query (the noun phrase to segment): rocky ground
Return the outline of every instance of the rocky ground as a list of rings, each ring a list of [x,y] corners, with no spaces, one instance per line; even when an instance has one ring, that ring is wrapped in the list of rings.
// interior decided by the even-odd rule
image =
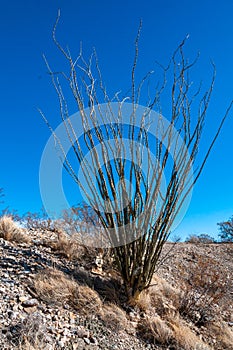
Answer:
[[[164,260],[156,274],[152,290],[143,296],[136,307],[128,307],[124,301],[122,287],[118,277],[113,270],[106,268],[102,273],[96,264],[95,251],[90,252],[81,249],[69,255],[67,245],[58,244],[56,234],[31,231],[23,233],[29,238],[21,243],[0,238],[0,274],[1,278],[0,289],[0,349],[43,349],[47,350],[58,349],[120,349],[187,349],[233,349],[233,306],[232,301],[233,293],[232,262],[233,250],[232,244],[218,244],[198,245],[179,243],[171,249],[171,244],[167,244],[164,251]],[[222,293],[221,298],[211,305],[218,318],[212,317],[207,324],[194,321],[199,316],[200,310],[192,318],[185,308],[181,308],[180,296],[183,288],[188,292],[184,295],[190,299],[189,280],[189,272],[198,276],[193,267],[200,271],[200,260],[204,270],[207,258],[221,273],[216,278],[211,274],[209,282]],[[227,284],[227,291],[220,288],[223,283]],[[206,286],[205,280],[201,288]],[[215,296],[213,290],[211,296]]]

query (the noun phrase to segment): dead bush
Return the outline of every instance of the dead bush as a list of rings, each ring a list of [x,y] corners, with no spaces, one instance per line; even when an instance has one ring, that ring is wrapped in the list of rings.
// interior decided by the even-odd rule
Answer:
[[[22,216],[21,221],[28,230],[39,231],[44,232],[48,231],[52,232],[56,232],[55,221],[49,218],[45,210],[43,209],[39,212],[28,212]]]
[[[85,251],[84,247],[77,243],[75,235],[69,236],[61,231],[58,231],[56,240],[53,242],[51,242],[51,246],[54,251],[70,260],[77,260],[81,256],[83,255]]]
[[[52,268],[48,268],[37,274],[34,281],[34,289],[40,299],[49,304],[64,305],[64,303],[71,305],[75,309],[76,309],[82,314],[88,314],[92,313],[99,314],[102,308],[102,303],[98,295],[94,290],[87,286],[80,285],[73,280],[68,277],[62,272]]]
[[[39,298],[45,302],[49,304],[62,304],[69,300],[70,296],[74,294],[77,287],[77,284],[63,273],[62,272],[52,268],[47,268],[40,272],[36,275],[34,281],[34,288]]]
[[[176,311],[178,296],[179,295],[177,290],[170,285],[163,279],[156,276],[153,281],[154,285],[149,290],[150,307],[154,309],[159,316],[163,318],[169,316],[173,316],[175,315],[177,311]]]
[[[145,319],[141,319],[138,325],[138,335],[147,342],[152,343],[158,345],[167,346],[171,346],[172,349],[193,350],[210,350],[209,345],[203,343],[197,335],[186,325],[184,323],[181,319],[177,318],[172,318],[165,320],[161,319],[158,315],[151,317],[146,317]]]
[[[182,280],[182,289],[180,296],[178,308],[181,315],[189,319],[199,326],[206,324],[216,318],[218,309],[220,311],[221,303],[228,289],[228,281],[223,271],[220,270],[216,261],[212,259],[203,256],[199,256],[196,261],[189,265],[188,268],[184,266],[179,267]]]
[[[181,319],[177,318],[170,320],[169,324],[173,332],[172,342],[177,349],[190,350],[210,350],[210,348],[207,344],[203,343],[197,335],[186,325],[184,323]]]
[[[100,315],[102,310],[102,302],[98,294],[91,288],[87,286],[85,286],[79,285],[74,294],[71,296],[70,301],[71,305],[77,310],[78,310],[80,314],[89,315]]]
[[[143,339],[147,342],[160,345],[168,345],[170,344],[172,339],[173,339],[173,334],[166,321],[162,320],[159,316],[154,316],[152,317],[146,317],[141,319],[138,324],[137,330],[137,334]]]
[[[10,326],[7,334],[7,338],[8,342],[11,346],[11,349],[25,350],[29,350],[48,349],[47,345],[46,332],[46,328],[43,322],[42,318],[40,314],[36,313],[28,316],[18,323]]]
[[[230,350],[232,349],[233,339],[233,329],[229,327],[226,323],[221,321],[216,321],[218,322],[214,322],[210,325],[209,325],[208,329],[211,335],[214,335],[216,342],[215,346],[219,349]]]
[[[8,216],[4,216],[0,218],[0,238],[2,238],[9,241],[13,241],[19,243],[27,243],[30,241],[29,237],[25,234],[21,228],[17,226],[17,224],[13,221],[12,217]]]
[[[197,235],[193,234],[189,236],[186,240],[187,243],[198,244],[208,244],[215,243],[215,239],[209,235],[207,234],[203,234]]]
[[[127,319],[126,314],[121,308],[114,304],[110,303],[103,306],[103,310],[101,318],[104,322],[105,326],[112,330],[116,332],[127,329],[127,323],[128,323]]]
[[[69,209],[63,211],[62,219],[58,223],[59,227],[70,236],[71,236],[75,233],[79,240],[79,244],[84,245],[90,247],[98,247],[109,246],[109,240],[107,239],[105,231],[100,223],[98,216],[95,212],[90,206],[83,202],[76,205],[78,206],[73,206]]]

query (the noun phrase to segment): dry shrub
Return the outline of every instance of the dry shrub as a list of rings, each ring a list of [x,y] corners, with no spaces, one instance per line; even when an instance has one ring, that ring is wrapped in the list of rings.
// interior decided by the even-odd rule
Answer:
[[[66,234],[58,230],[57,234],[57,238],[54,243],[53,241],[51,244],[53,250],[63,256],[70,260],[74,260],[79,258],[83,253],[84,249],[81,245],[78,244],[75,238],[75,235],[69,236]]]
[[[170,325],[173,331],[173,341],[172,343],[178,348],[176,349],[191,350],[210,350],[210,347],[202,342],[196,334],[192,332],[190,328],[183,323],[179,318],[177,318],[170,321]]]
[[[78,310],[80,314],[91,315],[100,315],[102,310],[102,302],[99,296],[94,290],[87,286],[82,286],[80,285],[72,296],[70,301],[71,301],[72,306],[77,310]]]
[[[4,216],[0,218],[0,238],[2,238],[9,241],[13,241],[19,243],[27,243],[30,241],[29,237],[25,234],[21,228],[17,226],[17,224],[13,221],[12,217],[8,216]]]
[[[127,323],[128,323],[127,319],[126,314],[121,308],[114,304],[110,303],[103,306],[102,314],[101,318],[104,322],[105,326],[116,332],[127,329]]]
[[[35,275],[34,283],[34,287],[37,294],[40,299],[47,303],[52,304],[62,304],[66,301],[68,301],[71,295],[74,294],[77,287],[77,283],[69,278],[62,272],[52,268],[47,268]]]
[[[191,331],[189,327],[184,324],[183,321],[176,317],[166,321],[161,319],[158,315],[152,317],[148,317],[141,319],[138,325],[138,335],[146,341],[154,344],[159,345],[168,346],[166,345],[172,346],[172,349],[193,350],[210,350],[210,347],[201,341],[197,335]]]
[[[216,340],[216,346],[218,346],[218,349],[231,350],[232,350],[233,338],[233,329],[228,326],[225,322],[214,322],[210,325],[209,325],[208,329],[211,334],[213,334]]]
[[[198,244],[208,244],[215,243],[215,242],[214,238],[210,236],[207,234],[203,234],[197,235],[193,234],[189,236],[186,240],[187,243]]]
[[[84,264],[86,269],[91,269],[94,265],[95,258],[98,254],[98,249],[94,248],[88,247],[82,244],[80,244],[79,235],[74,233],[71,235],[69,235],[59,229],[58,229],[56,233],[56,239],[47,243],[47,245],[51,247],[55,252],[71,261],[79,261],[83,266]]]
[[[164,280],[163,279],[156,276],[153,281],[154,287],[153,285],[150,289],[149,287],[149,294],[150,306],[154,311],[155,309],[156,313],[162,317],[173,316],[177,313],[176,309],[178,297],[178,291],[170,285]]]
[[[37,274],[34,281],[34,288],[39,298],[45,302],[51,304],[64,305],[65,302],[70,305],[76,309],[83,314],[93,313],[99,314],[102,308],[102,303],[97,293],[88,286],[83,286],[78,284],[73,280],[68,277],[62,272],[52,268],[48,268]]]
[[[46,346],[47,342],[46,328],[43,322],[42,318],[40,314],[36,313],[37,314],[32,314],[28,316],[18,323],[9,327],[9,331],[7,336],[8,342],[12,345],[11,349],[26,350],[35,350],[42,349],[46,350],[48,347]]]
[[[78,205],[71,208],[63,211],[62,219],[57,222],[58,227],[68,234],[70,237],[75,233],[79,240],[79,244],[91,247],[100,247],[105,245],[109,247],[109,240],[106,239],[105,231],[100,223],[99,219],[97,215],[93,209],[85,203],[83,202]]]
[[[138,308],[140,311],[145,312],[149,312],[151,308],[151,301],[150,294],[148,290],[143,290],[145,291],[142,291],[137,299],[134,299],[132,303],[131,302],[131,306]]]
[[[189,265],[189,267],[180,266],[180,270],[182,279],[182,291],[180,294],[179,306],[178,307],[181,315],[189,319],[199,326],[207,324],[209,322],[214,320],[217,315],[217,310],[221,311],[221,303],[228,290],[228,283],[224,271],[220,270],[219,266],[215,260],[203,256],[199,256],[196,261]]]
[[[44,232],[56,232],[55,221],[49,218],[45,210],[43,209],[42,208],[41,212],[37,212],[33,213],[32,212],[28,212],[23,216],[21,221],[23,221],[25,226],[29,230]]]
[[[138,324],[137,331],[138,335],[143,339],[148,342],[155,344],[165,345],[169,345],[170,344],[172,339],[173,339],[173,334],[167,323],[158,316],[154,316],[152,317],[146,317],[140,320]]]

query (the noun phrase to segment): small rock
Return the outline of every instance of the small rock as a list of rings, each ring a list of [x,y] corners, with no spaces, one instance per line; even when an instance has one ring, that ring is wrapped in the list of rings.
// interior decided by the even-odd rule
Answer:
[[[66,336],[65,336],[60,339],[60,340],[64,345],[68,340]]]
[[[58,343],[56,344],[62,348],[65,346],[65,343],[60,340],[57,342]]]
[[[37,306],[39,303],[37,299],[28,299],[30,300],[26,300],[22,303],[23,307],[28,307]]]
[[[84,337],[83,339],[85,342],[85,343],[89,345],[91,343],[89,338]]]
[[[91,336],[89,339],[91,344],[96,345],[98,345],[98,341],[95,337]]]
[[[81,328],[81,327],[77,329],[76,333],[79,338],[89,338],[90,334],[89,331],[84,328]]]
[[[76,315],[72,312],[69,313],[70,323],[73,324],[74,324],[76,319]]]
[[[23,303],[28,300],[28,298],[24,296],[18,296],[18,298],[17,298],[19,302]]]
[[[85,349],[85,343],[83,339],[80,339],[78,343],[74,343],[72,344],[73,350]]]
[[[33,307],[27,306],[29,307],[26,307],[24,311],[28,314],[29,314],[33,313],[37,311],[37,306],[31,306]]]
[[[62,333],[64,336],[70,336],[70,331],[66,328],[65,328]]]

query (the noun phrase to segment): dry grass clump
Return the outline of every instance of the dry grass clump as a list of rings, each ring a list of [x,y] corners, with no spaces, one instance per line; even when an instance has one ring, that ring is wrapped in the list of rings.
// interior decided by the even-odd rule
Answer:
[[[171,346],[175,349],[192,350],[210,350],[210,347],[201,341],[199,337],[193,332],[179,316],[178,308],[179,304],[179,290],[175,289],[164,280],[156,276],[153,281],[154,285],[140,295],[140,297],[137,301],[136,305],[140,310],[144,311],[144,318],[139,319],[137,330],[138,335],[147,342],[162,346]]]
[[[39,298],[45,302],[49,304],[63,304],[64,302],[69,300],[70,296],[74,294],[77,287],[77,283],[69,278],[62,272],[52,268],[47,268],[35,275],[34,284],[34,288]]]
[[[178,318],[168,319],[165,322],[161,317],[157,315],[158,316],[148,317],[148,316],[141,320],[138,324],[138,335],[147,342],[152,343],[158,345],[164,345],[162,346],[172,345],[172,348],[176,349],[189,350],[212,350],[209,346],[201,341],[199,337],[194,333],[191,330],[188,326],[186,326],[182,320]]]
[[[151,301],[150,294],[148,290],[144,290],[146,291],[142,291],[139,296],[136,300],[132,300],[131,302],[131,306],[135,307],[133,308],[138,308],[140,311],[149,313],[150,309],[151,311],[152,304],[151,306]]]
[[[184,323],[181,319],[177,318],[170,321],[169,324],[172,330],[173,334],[173,342],[177,349],[190,350],[211,350],[211,349],[208,344],[203,343],[197,335],[186,325]]]
[[[20,243],[29,243],[30,239],[29,238],[23,231],[20,227],[17,226],[17,225],[10,216],[4,216],[0,218],[0,238],[2,238],[9,241]]]
[[[154,284],[155,285],[150,288],[149,287],[148,299],[147,304],[149,304],[149,307],[147,309],[155,310],[157,314],[163,318],[173,316],[177,313],[177,309],[176,311],[179,296],[179,292],[165,281],[165,280],[156,276],[153,280],[152,284]]]
[[[155,314],[164,317],[169,315],[173,315],[177,312],[176,307],[179,295],[179,291],[169,285],[166,281],[159,277],[155,276],[152,281],[151,286],[146,290],[142,292],[137,299],[131,302],[131,306],[138,308],[139,310],[151,315]]]
[[[214,322],[209,325],[208,328],[209,332],[215,336],[216,342],[216,346],[220,349],[228,350],[232,350],[233,338],[233,329],[228,326],[225,322],[223,322],[217,321],[219,322]]]
[[[116,305],[112,303],[110,303],[103,306],[103,308],[101,318],[104,322],[105,326],[112,330],[116,332],[127,329],[128,320],[127,319],[126,314],[121,308]]]
[[[75,235],[70,236],[65,233],[61,231],[58,231],[56,240],[50,245],[52,245],[52,249],[61,255],[65,257],[70,260],[75,260],[79,258],[83,253],[84,252],[84,248],[79,244],[78,244],[76,240]]]
[[[25,350],[37,350],[41,349],[48,350],[53,349],[47,342],[46,328],[40,315],[38,314],[33,314],[28,316],[21,321],[15,325],[12,325],[9,330],[8,337],[7,335],[8,344],[11,345],[10,349]]]
[[[150,317],[146,317],[140,320],[138,324],[137,331],[138,334],[141,338],[150,343],[162,345],[168,345],[170,344],[172,339],[173,339],[173,333],[171,329],[169,327],[166,321],[162,320],[158,315],[156,316]]]
[[[79,311],[80,314],[91,315],[100,315],[102,311],[102,302],[98,294],[94,290],[87,286],[83,286],[79,285],[76,291],[72,296],[70,300],[71,303],[74,308]]]
[[[102,303],[98,295],[94,290],[87,286],[80,285],[73,280],[68,277],[62,272],[52,268],[47,268],[41,272],[36,275],[34,282],[34,288],[39,298],[45,302],[49,304],[64,305],[64,303],[71,305],[76,309],[82,314],[87,314],[91,313],[100,314],[102,307]]]

